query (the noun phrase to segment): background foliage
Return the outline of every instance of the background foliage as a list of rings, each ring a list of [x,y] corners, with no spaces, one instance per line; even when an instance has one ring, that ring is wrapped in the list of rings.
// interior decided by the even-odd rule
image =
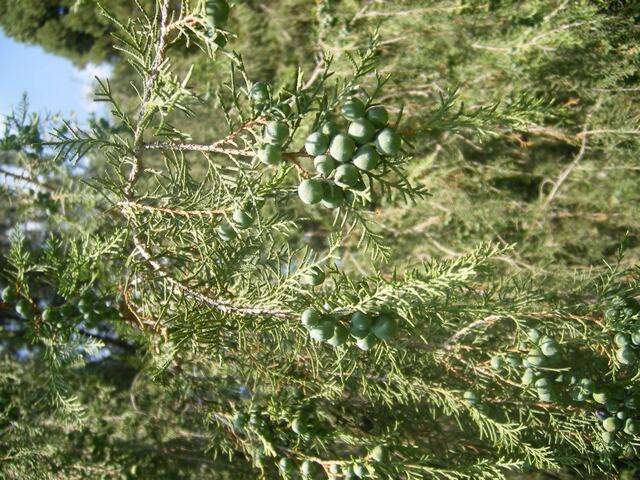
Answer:
[[[53,149],[38,143],[61,125],[55,119],[34,118],[25,110],[8,117],[2,142],[2,279],[5,284],[19,283],[31,296],[48,303],[66,299],[78,309],[78,298],[98,299],[106,306],[88,313],[79,310],[50,326],[24,321],[9,302],[1,303],[0,471],[8,478],[268,478],[278,477],[267,445],[228,433],[230,423],[237,412],[256,415],[256,406],[287,448],[363,458],[377,442],[397,446],[391,478],[485,478],[528,474],[540,478],[633,478],[638,454],[601,444],[594,402],[577,406],[563,393],[548,405],[519,384],[521,371],[508,368],[498,375],[489,366],[493,355],[526,355],[526,331],[533,326],[554,337],[564,348],[558,372],[583,377],[636,394],[637,365],[625,368],[615,360],[614,333],[636,331],[638,317],[607,313],[616,294],[630,302],[638,296],[638,160],[640,7],[632,1],[237,2],[227,27],[232,34],[228,48],[241,52],[248,78],[270,83],[274,92],[289,85],[299,65],[308,78],[318,74],[323,52],[332,55],[336,79],[353,75],[348,54],[368,48],[374,31],[379,36],[375,62],[381,75],[390,75],[379,99],[397,116],[402,106],[403,122],[399,125],[414,158],[408,164],[406,178],[429,193],[408,204],[398,195],[372,203],[370,213],[383,243],[391,247],[386,262],[372,261],[353,234],[336,251],[336,294],[329,289],[317,294],[344,306],[359,302],[350,293],[379,295],[413,321],[400,342],[368,354],[350,351],[337,357],[305,340],[298,327],[284,327],[273,335],[270,316],[258,320],[222,316],[195,301],[177,297],[183,317],[156,323],[166,288],[134,287],[129,300],[123,293],[136,273],[144,272],[129,256],[134,250],[128,229],[133,225],[162,233],[164,217],[138,217],[123,223],[111,199],[95,193],[106,185],[115,193],[117,167],[106,146],[87,155],[86,163],[60,162]],[[109,60],[116,66],[110,82],[112,99],[133,116],[141,102],[130,84],[141,84],[135,70],[113,46],[116,25],[98,14],[95,2],[0,2],[0,23],[7,34],[81,62]],[[172,126],[189,133],[191,143],[210,144],[229,133],[222,114],[230,93],[221,85],[229,80],[231,63],[219,52],[215,62],[194,44],[182,41],[168,51],[174,73],[182,80],[190,69],[189,92],[197,96],[188,104],[194,115],[171,117]],[[267,203],[262,214],[294,232],[285,237],[291,251],[310,246],[313,252],[326,252],[333,219],[325,210],[309,209],[294,202]],[[287,431],[300,392],[314,405],[320,431],[307,443],[280,437],[280,427]],[[172,224],[167,254],[187,266],[195,264],[179,254],[192,229],[217,248],[217,239],[209,217]],[[200,179],[210,177],[207,160],[190,156],[190,180],[166,194],[186,210],[213,200],[194,196]],[[206,273],[223,285],[237,268],[253,263],[259,243],[244,242],[242,251],[222,247],[226,268]],[[131,2],[105,1],[102,5],[118,19],[143,18]],[[116,119],[110,123],[94,121],[92,136],[111,140],[127,129]],[[298,312],[314,298],[288,289],[279,306]],[[442,346],[465,325],[482,322],[451,354]],[[469,408],[461,392],[476,390],[482,398],[482,408]],[[150,156],[150,169],[166,165],[162,156]],[[386,377],[398,382],[391,389],[370,378]],[[370,276],[368,286],[351,285],[349,279]],[[245,292],[256,303],[264,292]],[[363,77],[363,86],[372,87],[374,77]],[[152,199],[153,183],[142,185]],[[338,379],[353,367],[347,382]]]

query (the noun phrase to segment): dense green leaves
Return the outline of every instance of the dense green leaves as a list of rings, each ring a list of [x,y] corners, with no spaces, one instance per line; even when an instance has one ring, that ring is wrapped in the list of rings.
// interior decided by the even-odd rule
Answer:
[[[639,296],[636,240],[632,232],[618,255],[620,236],[635,227],[637,141],[633,137],[635,73],[633,9],[615,5],[547,2],[463,5],[438,2],[271,2],[267,9],[251,2],[193,2],[173,12],[164,1],[144,14],[130,5],[87,26],[115,31],[121,59],[113,80],[99,84],[99,99],[110,103],[113,119],[81,128],[67,121],[51,138],[38,118],[10,117],[2,139],[3,217],[2,259],[0,441],[3,477],[268,478],[286,477],[494,479],[521,472],[552,470],[568,475],[615,478],[626,466],[637,464]],[[33,5],[34,18],[47,18]],[[374,25],[381,36],[367,34]]]

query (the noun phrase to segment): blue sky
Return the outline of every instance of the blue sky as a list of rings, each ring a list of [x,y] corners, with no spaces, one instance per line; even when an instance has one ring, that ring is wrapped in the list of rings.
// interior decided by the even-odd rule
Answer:
[[[110,69],[105,65],[88,65],[81,70],[68,60],[46,52],[38,46],[26,45],[10,39],[0,29],[0,114],[7,114],[20,100],[23,92],[27,91],[31,111],[38,112],[61,113],[67,117],[73,112],[79,122],[83,123],[93,111],[102,116],[105,115],[104,105],[95,104],[92,100],[94,76],[104,78],[109,75]]]

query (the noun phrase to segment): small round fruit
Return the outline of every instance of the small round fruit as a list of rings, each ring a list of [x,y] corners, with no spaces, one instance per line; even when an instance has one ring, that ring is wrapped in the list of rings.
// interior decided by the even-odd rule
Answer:
[[[534,349],[527,355],[526,360],[528,364],[534,367],[538,367],[542,366],[545,362],[545,358],[540,350],[536,349]]]
[[[620,422],[617,418],[612,416],[605,419],[602,424],[605,431],[610,432],[615,432],[621,427]]]
[[[381,463],[385,463],[389,461],[389,452],[387,447],[383,445],[378,445],[374,447],[370,453],[370,457],[375,461]]]
[[[315,340],[320,341],[327,341],[331,339],[334,335],[335,329],[335,324],[331,321],[327,320],[323,320],[317,325],[309,329],[310,336]]]
[[[315,156],[321,155],[325,153],[329,145],[330,140],[328,136],[320,132],[312,132],[307,138],[305,142],[305,148],[306,152],[310,155]]]
[[[532,369],[528,368],[526,368],[521,378],[521,383],[524,385],[531,385],[535,379],[535,373]]]
[[[358,311],[353,314],[350,320],[351,324],[354,329],[364,331],[368,331],[371,327],[373,323],[373,319],[369,316],[363,313]]]
[[[325,188],[324,197],[323,195],[322,205],[327,208],[332,209],[343,207],[345,200],[343,189],[332,183]]]
[[[336,161],[331,157],[327,155],[318,155],[314,160],[314,166],[317,172],[324,176],[324,177],[328,177],[335,169],[337,165]]]
[[[223,223],[218,227],[217,232],[219,237],[224,241],[229,241],[236,238],[237,234],[231,225],[227,223]]]
[[[367,474],[367,470],[365,466],[361,463],[356,463],[353,468],[354,474],[359,478],[364,478]]]
[[[604,443],[608,444],[612,443],[615,439],[615,432],[603,431],[601,433],[601,437]]]
[[[263,82],[256,82],[251,88],[249,94],[250,98],[257,103],[262,103],[266,102],[269,98],[269,92],[267,84]]]
[[[375,128],[373,124],[369,121],[365,119],[359,119],[354,121],[349,125],[348,130],[348,134],[359,144],[365,144],[373,139],[375,134]]]
[[[638,403],[635,397],[628,397],[624,399],[624,406],[629,409],[632,410],[636,410],[634,409],[638,408]]]
[[[378,166],[380,159],[379,155],[377,151],[374,146],[370,145],[364,145],[358,149],[353,158],[353,164],[358,168],[364,171],[372,171]]]
[[[604,405],[609,399],[607,393],[603,391],[594,391],[592,395],[594,401],[600,404]]]
[[[240,229],[245,229],[249,228],[253,224],[254,220],[250,214],[243,210],[238,209],[234,211],[232,215],[232,219],[236,227]]]
[[[624,428],[624,432],[630,435],[636,435],[639,433],[640,429],[638,426],[638,423],[633,419],[629,418],[625,420]]]
[[[296,417],[293,421],[291,427],[292,431],[298,435],[303,435],[307,433],[308,431],[308,427],[305,421],[300,417]]]
[[[344,163],[349,162],[351,159],[355,150],[355,142],[350,136],[343,134],[337,134],[331,141],[329,148],[329,152],[330,156],[339,162]]]
[[[301,276],[301,282],[306,285],[317,286],[323,283],[326,277],[324,270],[318,265],[312,267],[306,272]]]
[[[545,388],[549,387],[549,382],[547,378],[542,377],[542,378],[537,379],[534,384],[535,387],[538,388]]]
[[[17,293],[13,287],[9,286],[8,286],[3,289],[1,296],[3,302],[9,303],[13,303],[17,301],[19,297]]]
[[[345,480],[353,480],[355,477],[355,475],[352,464],[346,464],[341,467],[342,474]]]
[[[281,149],[277,146],[269,144],[265,144],[258,152],[258,157],[261,162],[266,165],[274,166],[280,164],[282,161],[282,153]]]
[[[301,316],[301,322],[305,327],[310,328],[317,326],[321,320],[321,316],[315,309],[309,308],[304,311]]]
[[[629,336],[622,333],[617,333],[614,338],[614,343],[619,347],[624,347],[630,344],[630,340]]]
[[[16,306],[16,310],[19,315],[25,319],[29,320],[34,318],[34,311],[32,305],[25,299],[18,299]]]
[[[77,305],[80,312],[81,313],[85,314],[91,312],[93,309],[93,302],[88,298],[84,297],[79,300]]]
[[[598,409],[595,413],[596,418],[600,421],[603,421],[610,416],[607,410],[605,409]]]
[[[48,323],[52,323],[56,322],[60,319],[60,315],[58,311],[53,308],[49,306],[48,306],[43,309],[41,316],[43,322]]]
[[[594,385],[593,380],[590,379],[585,377],[580,380],[580,386],[584,391],[584,392],[588,394],[592,394],[594,389]]]
[[[317,179],[305,179],[299,184],[298,189],[298,194],[301,200],[306,204],[311,205],[319,203],[323,199],[324,193],[325,188],[322,181]]]
[[[330,138],[332,138],[337,134],[339,133],[339,128],[336,123],[331,121],[327,121],[322,126],[321,125],[320,132]]]
[[[340,324],[335,326],[333,336],[326,342],[334,347],[338,347],[342,345],[347,341],[349,334],[347,328]]]
[[[368,329],[364,330],[356,328],[355,328],[353,324],[350,327],[350,335],[356,339],[358,340],[363,339],[369,335],[370,334],[370,330]]]
[[[353,187],[358,184],[361,179],[360,175],[357,168],[351,164],[343,164],[336,169],[334,179],[337,184],[344,187]]]
[[[278,465],[278,467],[281,472],[285,474],[289,474],[293,473],[293,469],[294,469],[293,463],[289,458],[283,457],[279,460]]]
[[[528,334],[528,338],[531,342],[536,343],[540,340],[541,336],[540,332],[537,329],[533,328],[529,330]]]
[[[620,420],[625,420],[628,418],[629,414],[626,410],[618,410],[616,413],[616,417]]]
[[[542,402],[546,403],[550,403],[554,401],[553,393],[548,390],[541,389],[537,390],[538,395],[538,399]]]
[[[463,399],[468,403],[472,405],[474,405],[478,403],[478,396],[475,392],[471,391],[465,391],[463,394]]]
[[[377,105],[369,108],[366,112],[366,117],[376,128],[381,128],[387,125],[389,118],[387,110],[381,105]]]
[[[639,331],[632,334],[631,339],[632,343],[636,346],[640,346],[640,331]]]
[[[379,316],[374,322],[371,328],[372,331],[375,336],[384,341],[391,339],[396,333],[398,328],[396,320],[392,317],[386,316]]]
[[[549,357],[553,357],[559,353],[559,349],[557,343],[552,339],[547,337],[540,342],[540,350],[545,356]]]
[[[627,365],[631,364],[636,360],[636,356],[634,351],[631,347],[627,346],[620,349],[616,352],[616,359],[622,364]]]
[[[275,120],[268,123],[265,128],[264,136],[266,141],[270,144],[281,146],[286,142],[289,136],[289,128],[287,124],[279,120]]]
[[[587,400],[587,398],[586,394],[578,389],[574,388],[574,389],[570,390],[570,397],[574,400],[580,402]]]
[[[75,307],[72,303],[67,303],[60,307],[60,314],[62,318],[69,319],[74,317],[77,316],[77,312]]]
[[[341,111],[342,115],[347,119],[352,121],[364,117],[365,113],[365,106],[363,102],[357,98],[353,97],[345,102],[342,106]]]
[[[389,128],[385,128],[380,132],[376,138],[376,148],[380,154],[388,156],[393,156],[397,155],[400,150],[401,144],[401,138],[396,132]]]
[[[493,370],[498,371],[502,370],[502,369],[504,365],[504,360],[502,356],[497,354],[496,353],[491,359],[490,363]]]
[[[363,338],[358,338],[356,342],[357,346],[363,351],[367,351],[374,347],[376,343],[376,338],[373,334],[369,334]]]
[[[300,470],[301,475],[303,479],[308,480],[316,479],[322,469],[318,463],[308,460],[304,460],[301,465]]]

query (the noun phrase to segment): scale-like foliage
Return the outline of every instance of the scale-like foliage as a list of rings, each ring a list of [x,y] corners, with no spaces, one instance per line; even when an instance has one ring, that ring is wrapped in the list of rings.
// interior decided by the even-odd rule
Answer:
[[[338,57],[322,53],[311,75],[298,67],[273,83],[253,76],[246,56],[231,50],[236,36],[219,10],[224,0],[173,3],[159,0],[154,11],[141,8],[125,22],[104,11],[114,28],[117,51],[137,76],[128,95],[110,82],[99,80],[97,99],[110,105],[114,124],[95,121],[87,129],[54,120],[55,133],[42,139],[40,120],[19,112],[7,120],[2,146],[10,154],[2,196],[11,205],[9,246],[2,258],[3,367],[0,378],[1,471],[6,478],[253,478],[302,477],[442,479],[505,478],[514,472],[559,471],[597,478],[614,477],[619,466],[638,458],[640,417],[637,377],[640,311],[638,271],[624,267],[622,253],[602,276],[563,284],[563,291],[549,292],[546,280],[524,278],[500,267],[500,262],[519,265],[513,245],[486,243],[446,260],[396,259],[408,232],[387,232],[403,221],[392,213],[410,210],[430,194],[419,180],[435,160],[413,161],[413,154],[450,135],[496,141],[560,114],[549,99],[523,91],[490,106],[465,107],[454,89],[442,92],[424,116],[418,102],[397,103],[398,95],[416,79],[383,75],[377,69],[385,43],[377,32]],[[192,84],[196,68],[177,68],[181,54],[192,46],[229,77],[204,92]],[[523,33],[508,53],[545,50],[567,27],[540,34]],[[413,16],[410,10],[373,11],[367,3],[339,27],[344,39],[367,17]],[[318,39],[325,43],[336,26],[333,2],[319,2]],[[353,167],[354,139],[362,140],[378,158],[373,167]],[[205,108],[221,134],[215,141],[195,127]],[[325,153],[339,161],[328,171],[316,170],[315,157]],[[393,115],[380,122],[370,109],[382,105]],[[548,208],[563,181],[559,179],[539,209]],[[486,6],[448,6],[463,15]],[[588,25],[606,21],[589,9]],[[502,52],[503,47],[478,44],[475,49]]]

